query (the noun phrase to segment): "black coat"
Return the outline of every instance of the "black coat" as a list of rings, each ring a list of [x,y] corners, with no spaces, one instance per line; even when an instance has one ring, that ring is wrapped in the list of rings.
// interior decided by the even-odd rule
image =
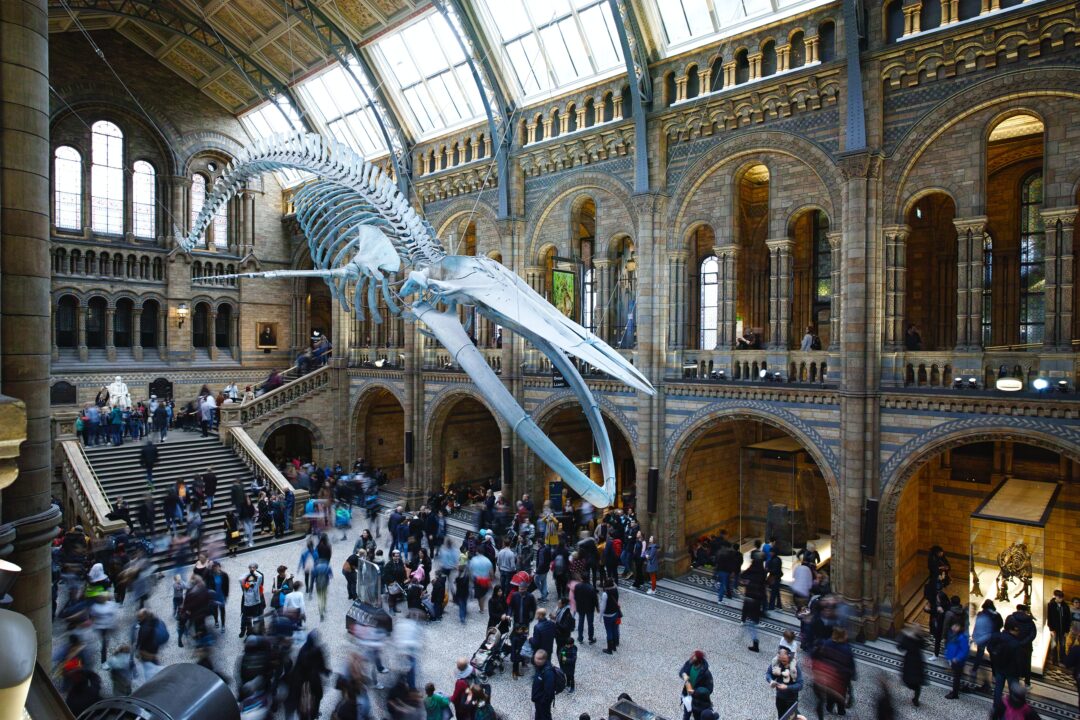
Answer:
[[[1030,653],[1032,644],[1037,636],[1038,630],[1032,617],[1026,613],[1015,612],[1008,618],[1015,623],[1020,632],[1017,639],[1021,646],[1026,646],[1026,650]]]
[[[152,443],[145,443],[140,450],[140,464],[143,468],[152,469],[158,461],[158,447]]]
[[[1046,620],[1047,624],[1052,632],[1058,633],[1063,635],[1068,633],[1071,623],[1071,608],[1067,603],[1063,602],[1058,603],[1051,600],[1047,605]]]
[[[534,618],[537,608],[537,602],[535,596],[531,593],[518,591],[514,594],[509,603],[509,613],[515,624],[529,625]]]
[[[598,610],[599,596],[594,586],[586,582],[579,582],[574,589],[574,600],[577,612],[580,614],[593,614]]]
[[[703,660],[697,675],[694,685],[695,690],[698,688],[706,688],[710,695],[714,690],[714,679],[709,668],[708,662]],[[689,676],[692,668],[692,662],[688,659],[679,671],[680,678],[684,675]],[[684,695],[688,694],[684,686],[682,693]]]
[[[550,620],[546,618],[536,624],[531,641],[532,647],[536,650],[544,649],[551,658],[556,634],[556,625]]]
[[[902,633],[898,641],[898,646],[904,653],[902,668],[902,678],[904,685],[913,690],[922,687],[925,683],[925,660],[922,642],[918,636],[907,633]]]
[[[218,480],[215,474],[211,472],[208,472],[202,477],[204,494],[208,497],[213,497],[216,493]]]
[[[990,654],[991,664],[994,674],[1002,674],[1008,677],[1016,678],[1020,676],[1024,667],[1023,656],[1024,650],[1020,641],[1009,632],[1001,631],[992,636],[987,646]]]

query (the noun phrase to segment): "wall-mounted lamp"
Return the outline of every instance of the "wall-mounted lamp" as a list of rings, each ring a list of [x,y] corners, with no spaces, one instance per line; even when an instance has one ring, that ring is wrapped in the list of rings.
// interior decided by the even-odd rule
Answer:
[[[185,303],[180,303],[177,308],[178,326],[180,328],[182,328],[187,317],[188,317],[189,311],[188,305]]]
[[[1001,377],[997,379],[995,386],[997,390],[1007,392],[1016,392],[1023,389],[1023,384],[1021,380],[1017,378],[1007,377]]]

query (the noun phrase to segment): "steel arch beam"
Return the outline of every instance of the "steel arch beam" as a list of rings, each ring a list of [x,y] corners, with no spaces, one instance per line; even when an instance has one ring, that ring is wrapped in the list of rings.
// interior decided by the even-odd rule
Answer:
[[[608,0],[610,9],[614,18],[628,75],[631,94],[631,103],[635,129],[635,144],[634,148],[635,162],[634,193],[647,193],[649,189],[649,171],[647,145],[647,129],[644,105],[652,100],[652,91],[647,56],[640,29],[630,3],[625,0]]]
[[[289,11],[301,20],[322,42],[324,47],[342,67],[360,90],[366,102],[373,110],[381,133],[391,156],[391,160],[398,188],[405,197],[411,197],[412,178],[411,165],[411,137],[401,119],[393,109],[376,78],[370,65],[345,31],[309,0],[287,0],[286,5]],[[354,59],[373,91],[374,97],[369,94],[366,86],[357,77],[348,61],[350,57]]]
[[[479,53],[481,46],[479,32],[466,13],[460,0],[434,0],[433,4],[446,20],[449,27],[456,37],[463,52],[483,103],[495,149],[495,159],[499,176],[497,185],[498,205],[497,217],[502,220],[510,216],[509,190],[510,186],[509,161],[513,135],[509,117],[513,109],[503,92],[502,78],[498,75],[487,57]],[[458,32],[451,16],[455,17],[467,37]]]
[[[301,107],[289,87],[270,71],[254,60],[242,49],[217,33],[209,25],[172,4],[167,7],[153,0],[50,0],[50,14],[79,10],[126,18],[150,25],[187,38],[212,54],[224,64],[231,65],[247,77],[262,98],[271,102],[283,114],[290,126],[293,122],[275,102],[276,97],[284,95],[297,110]],[[303,115],[297,112],[305,129],[311,133],[314,129]]]

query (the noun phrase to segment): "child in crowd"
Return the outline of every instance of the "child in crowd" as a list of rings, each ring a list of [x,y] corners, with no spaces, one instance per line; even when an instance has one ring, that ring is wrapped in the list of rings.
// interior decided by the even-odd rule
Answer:
[[[784,631],[782,638],[779,643],[779,648],[784,648],[788,650],[793,658],[796,656],[799,648],[799,643],[793,630],[788,629]]]
[[[567,692],[573,693],[575,689],[575,681],[574,676],[578,650],[572,634],[558,651],[559,666],[566,677],[566,686]]]

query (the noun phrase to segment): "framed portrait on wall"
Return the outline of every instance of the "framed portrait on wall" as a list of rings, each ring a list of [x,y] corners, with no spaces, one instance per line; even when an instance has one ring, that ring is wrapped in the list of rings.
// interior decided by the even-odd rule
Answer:
[[[278,323],[274,322],[257,322],[256,335],[256,349],[274,349],[278,347]]]
[[[567,317],[573,319],[574,317],[576,295],[575,290],[575,274],[569,271],[561,270],[552,270],[552,304]]]

